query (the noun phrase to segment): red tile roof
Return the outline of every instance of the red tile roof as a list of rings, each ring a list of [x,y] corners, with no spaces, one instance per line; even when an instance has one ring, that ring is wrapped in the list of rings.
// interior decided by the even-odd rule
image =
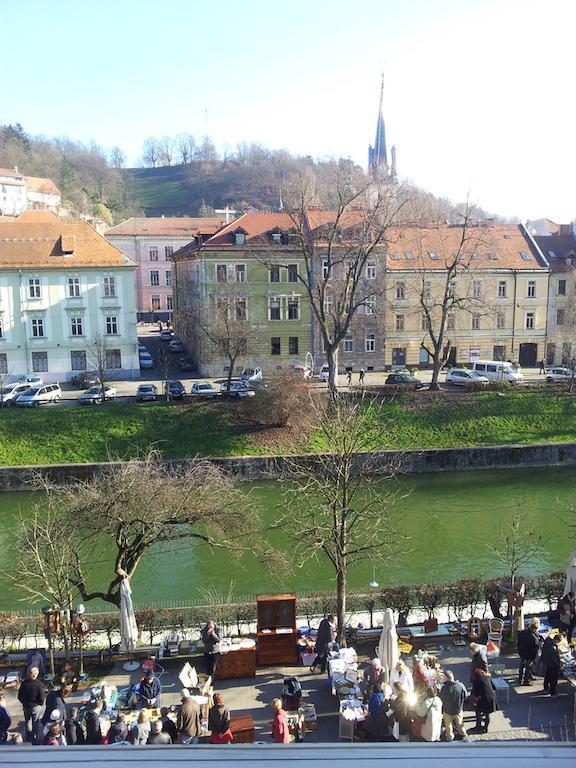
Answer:
[[[162,237],[187,237],[191,239],[197,235],[212,236],[225,225],[225,221],[218,217],[133,217],[107,230],[106,235]]]
[[[53,181],[47,178],[35,177],[29,176],[25,177],[27,190],[29,192],[51,195],[60,195],[60,191],[56,186]]]
[[[205,243],[206,247],[235,246],[235,241],[233,235],[236,230],[240,228],[246,232],[246,243],[262,240],[261,236],[277,228],[283,231],[288,231],[295,227],[294,221],[291,215],[285,212],[276,212],[256,211],[245,213],[227,225]],[[265,240],[268,245],[269,240]]]

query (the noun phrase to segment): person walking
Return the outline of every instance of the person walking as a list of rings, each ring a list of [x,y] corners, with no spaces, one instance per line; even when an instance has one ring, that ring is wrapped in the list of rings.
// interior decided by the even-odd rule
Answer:
[[[352,385],[352,369],[349,368],[346,372],[347,383],[348,387],[351,387]]]
[[[328,654],[332,648],[336,635],[335,615],[330,614],[321,620],[316,638],[315,649],[316,657],[309,669],[313,674],[315,670],[319,665],[321,673],[325,673]]]
[[[545,367],[545,363],[543,359],[542,358],[539,364],[539,374],[545,374],[546,370]]]
[[[181,694],[181,706],[177,718],[177,727],[180,734],[180,740],[182,744],[197,744],[201,733],[201,712],[199,703],[192,698],[188,689],[182,689]]]
[[[211,744],[225,744],[230,743],[233,739],[233,735],[230,726],[230,714],[229,710],[224,704],[221,693],[215,693],[213,697],[213,707],[209,710],[208,728],[211,732]]]
[[[39,671],[37,667],[32,666],[29,670],[27,677],[21,684],[18,693],[18,699],[22,705],[25,723],[25,739],[33,744],[37,744],[40,737],[41,719],[44,713],[45,697],[44,686],[38,679]]]
[[[518,632],[517,643],[517,650],[520,657],[519,678],[519,684],[529,686],[534,678],[533,665],[537,657],[541,641],[538,631],[540,624],[539,619],[535,617],[531,621],[529,627]]]
[[[220,631],[213,620],[209,619],[201,632],[201,637],[204,647],[204,657],[206,674],[214,678],[215,673],[220,655],[219,649],[220,639]]]
[[[359,385],[362,386],[364,385],[365,377],[365,371],[362,367],[359,372]]]
[[[459,681],[455,681],[453,671],[447,670],[444,673],[445,681],[439,693],[443,708],[443,718],[446,742],[454,740],[453,725],[458,734],[463,740],[467,735],[463,725],[463,714],[464,704],[468,695],[466,687]]]
[[[544,683],[543,687],[545,691],[548,690],[551,696],[557,696],[557,684],[561,669],[561,659],[559,649],[559,645],[561,638],[560,633],[553,637],[548,637],[544,642],[542,648],[542,660],[545,670]]]
[[[282,700],[276,697],[272,702],[272,707],[274,711],[274,718],[272,722],[272,738],[275,743],[289,743],[289,731],[287,722],[286,713],[282,707]]]
[[[166,745],[173,744],[169,734],[165,731],[163,731],[163,724],[161,719],[157,719],[151,722],[151,731],[146,743],[148,744],[161,745]]]
[[[476,730],[487,733],[490,722],[490,715],[498,709],[495,691],[492,682],[490,674],[484,670],[480,668],[475,670],[472,686],[472,695],[475,701],[476,725]]]

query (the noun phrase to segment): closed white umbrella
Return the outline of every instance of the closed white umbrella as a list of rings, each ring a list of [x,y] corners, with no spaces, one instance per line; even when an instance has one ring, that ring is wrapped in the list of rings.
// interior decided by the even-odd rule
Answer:
[[[399,655],[397,637],[396,627],[391,609],[385,609],[383,619],[383,626],[378,647],[378,657],[386,674],[387,681],[389,681],[391,672],[394,668],[399,659]]]
[[[133,607],[131,586],[127,578],[123,578],[120,588],[120,620],[121,650],[125,652],[133,652],[136,646],[138,635],[138,630]],[[136,662],[128,662],[124,665],[124,669],[131,670],[135,669],[140,665]]]
[[[564,590],[563,596],[571,592],[576,595],[576,548],[571,554],[566,574],[566,582]]]

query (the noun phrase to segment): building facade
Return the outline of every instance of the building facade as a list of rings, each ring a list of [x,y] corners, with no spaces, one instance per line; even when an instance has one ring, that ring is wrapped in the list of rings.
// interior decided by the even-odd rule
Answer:
[[[173,274],[171,257],[176,251],[196,238],[208,239],[225,224],[220,218],[196,218],[184,217],[176,218],[131,218],[109,229],[105,234],[106,239],[138,265],[135,275],[136,296],[138,320],[171,320],[173,311]]]
[[[38,373],[47,382],[65,381],[77,372],[96,368],[96,354],[105,354],[109,377],[114,379],[139,377],[139,367],[134,282],[135,263],[107,242],[84,221],[64,222],[50,212],[29,211],[17,218],[0,220],[0,372],[11,380],[30,373]]]
[[[35,177],[28,177],[20,173],[15,169],[0,169],[0,215],[9,216],[17,216],[28,209],[47,210],[57,212],[61,204],[61,194],[57,187],[50,179]]]

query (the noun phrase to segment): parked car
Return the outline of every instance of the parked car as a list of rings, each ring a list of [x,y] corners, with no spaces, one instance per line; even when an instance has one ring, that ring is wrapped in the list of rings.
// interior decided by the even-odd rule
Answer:
[[[90,404],[101,404],[104,399],[108,400],[116,397],[117,391],[114,387],[104,384],[104,387],[97,385],[91,387],[82,394],[77,397],[78,401],[81,405]]]
[[[313,374],[313,370],[309,366],[302,364],[294,364],[292,368],[293,373],[297,375],[302,377],[303,379],[307,379],[311,378]]]
[[[472,369],[489,379],[490,381],[514,383],[521,383],[523,380],[523,374],[510,363],[506,362],[489,360],[478,360],[471,363]]]
[[[154,368],[155,363],[150,353],[146,352],[139,352],[139,364],[141,369],[150,369]]]
[[[245,368],[242,372],[240,376],[240,381],[247,383],[251,383],[258,382],[262,381],[263,376],[261,368],[257,367],[255,368]]]
[[[188,357],[178,358],[177,365],[180,371],[191,371],[196,369],[196,366],[192,358]]]
[[[30,374],[25,376],[21,376],[19,380],[22,383],[26,383],[30,386],[40,386],[44,383],[42,378],[36,374]]]
[[[31,387],[28,383],[17,382],[4,386],[2,393],[0,396],[0,404],[4,407],[10,407],[14,405],[18,397]]]
[[[56,403],[60,400],[62,395],[59,384],[47,384],[45,385],[30,387],[17,398],[16,404],[21,407],[37,407],[42,404],[52,402]]]
[[[173,331],[170,329],[163,329],[160,334],[160,339],[163,341],[171,341],[171,340],[173,336]]]
[[[217,391],[211,383],[204,381],[199,381],[192,384],[191,390],[191,394],[196,396],[208,398],[212,398],[217,395]]]
[[[144,345],[142,344],[138,344],[138,352],[140,353],[144,352],[145,353],[149,353],[149,352],[148,348]]]
[[[227,394],[229,397],[238,399],[242,398],[255,396],[255,391],[250,386],[243,382],[236,380],[230,381],[230,387],[228,388],[228,380],[223,380],[218,382],[222,394]]]
[[[169,344],[169,351],[172,353],[185,353],[185,346],[182,341],[178,340],[172,340]]]
[[[170,399],[183,399],[186,393],[185,388],[180,380],[172,380],[167,382],[164,387],[164,394]]]
[[[451,368],[446,374],[446,383],[467,387],[484,386],[489,384],[489,379],[476,371],[463,368]]]
[[[96,385],[100,383],[99,377],[97,373],[89,371],[85,371],[74,374],[71,379],[71,383],[77,387],[83,389]]]
[[[550,368],[547,368],[545,374],[547,382],[562,381],[570,381],[574,376],[574,372],[568,368],[560,367],[554,367]]]
[[[402,387],[402,388],[418,390],[424,386],[423,382],[416,378],[410,374],[400,373],[402,374],[394,373],[388,376],[386,380],[386,385]]]
[[[138,402],[151,401],[155,401],[157,398],[157,387],[153,384],[140,384],[137,389],[136,395],[136,399]]]
[[[320,382],[328,382],[329,374],[329,366],[326,364],[321,367],[321,368],[319,372],[319,378]]]

